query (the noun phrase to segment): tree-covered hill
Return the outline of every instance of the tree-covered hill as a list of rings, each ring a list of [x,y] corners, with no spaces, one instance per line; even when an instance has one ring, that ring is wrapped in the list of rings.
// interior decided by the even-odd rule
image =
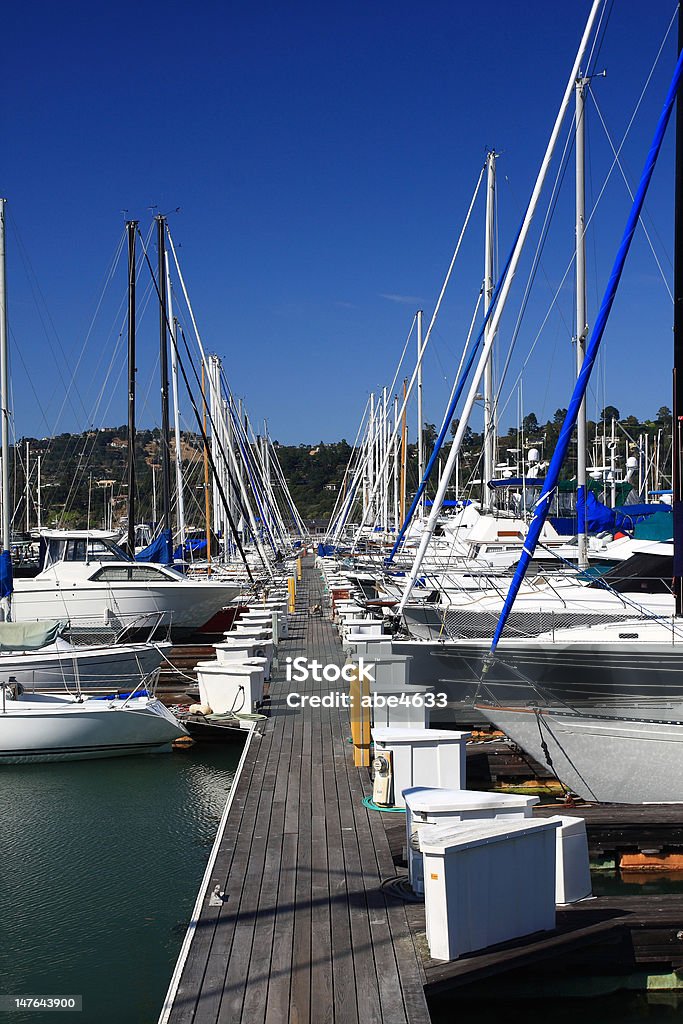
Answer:
[[[81,434],[63,434],[50,438],[23,438],[14,446],[11,470],[15,530],[24,530],[26,523],[26,450],[28,445],[30,507],[29,526],[36,527],[38,462],[40,457],[42,526],[119,526],[127,510],[127,434],[125,426],[98,429]],[[309,521],[327,521],[338,497],[353,450],[344,438],[340,442],[286,446],[273,442],[292,496],[302,516]],[[636,455],[642,466],[646,455],[652,472],[656,460],[661,487],[670,487],[671,434],[672,418],[670,409],[661,406],[654,418],[642,421],[632,415],[622,417],[615,406],[607,406],[600,421],[588,423],[589,466],[608,458],[613,430],[622,471],[627,455]],[[521,428],[514,428],[498,437],[498,462],[519,468],[529,448],[538,448],[541,461],[550,459],[566,410],[558,409],[551,420],[540,424],[532,411],[526,415]],[[149,521],[160,505],[159,430],[139,431],[136,440],[136,520]],[[182,434],[182,453],[185,482],[186,517],[188,525],[202,525],[204,513],[203,445],[199,434]],[[483,436],[468,429],[461,454],[459,483],[462,494],[470,481],[480,479]],[[417,455],[415,443],[407,447],[407,496],[417,487]],[[424,424],[425,451],[428,459],[437,435],[436,425]],[[569,479],[575,474],[575,446],[562,474]],[[427,494],[433,494],[439,474],[434,472]],[[471,485],[474,497],[481,495],[480,483]],[[446,461],[450,435],[439,460]]]

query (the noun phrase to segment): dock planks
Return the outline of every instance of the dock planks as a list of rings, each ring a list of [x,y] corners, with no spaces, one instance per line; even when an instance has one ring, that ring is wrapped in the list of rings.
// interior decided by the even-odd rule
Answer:
[[[424,904],[407,904],[383,894],[379,883],[406,871],[400,860],[405,828],[403,816],[367,811],[360,800],[371,792],[370,773],[353,767],[346,708],[292,710],[285,704],[289,690],[322,695],[345,686],[321,682],[287,683],[284,678],[285,658],[303,654],[324,664],[343,664],[343,655],[335,628],[329,619],[309,616],[309,607],[322,602],[318,573],[308,563],[297,596],[297,608],[288,637],[279,647],[280,667],[271,686],[273,715],[249,740],[227,815],[214,846],[215,860],[205,879],[200,901],[159,1024],[369,1024],[429,1024],[425,994],[432,997],[512,972],[571,968],[580,973],[683,968],[683,895],[603,897],[558,910],[556,930],[526,937],[446,963],[431,960],[426,943]],[[598,854],[639,850],[665,851],[683,847],[681,805],[557,807],[537,807],[537,814],[572,813],[586,817],[591,852]],[[469,757],[499,757],[503,772],[524,775],[530,766],[509,756],[504,744],[483,744]],[[216,885],[225,897],[214,907],[209,899]]]
[[[285,703],[289,691],[324,694],[345,688],[345,684],[319,682],[287,683],[284,678],[285,657],[302,655],[325,664],[343,664],[344,658],[334,626],[327,618],[309,616],[309,606],[322,603],[320,577],[308,562],[297,595],[297,609],[290,626],[290,637],[279,645],[280,667],[271,686],[272,715],[261,733],[250,739],[225,825],[216,842],[216,856],[186,952],[160,1020],[167,1024],[360,1024],[429,1024],[424,991],[424,974],[411,933],[406,905],[383,895],[379,883],[396,873],[387,834],[378,814],[365,810],[360,801],[369,788],[368,773],[353,768],[347,708],[290,710]],[[209,906],[215,885],[225,894],[221,906]]]

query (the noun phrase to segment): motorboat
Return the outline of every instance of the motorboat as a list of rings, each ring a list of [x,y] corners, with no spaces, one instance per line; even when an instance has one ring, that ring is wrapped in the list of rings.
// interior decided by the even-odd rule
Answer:
[[[69,619],[71,633],[81,638],[113,640],[147,638],[151,631],[170,630],[172,640],[179,640],[197,633],[223,608],[242,592],[244,585],[206,580],[188,579],[172,567],[133,560],[115,543],[116,534],[101,530],[46,530],[41,533],[41,571],[32,579],[16,579],[12,599],[12,617],[16,622],[61,618]]]

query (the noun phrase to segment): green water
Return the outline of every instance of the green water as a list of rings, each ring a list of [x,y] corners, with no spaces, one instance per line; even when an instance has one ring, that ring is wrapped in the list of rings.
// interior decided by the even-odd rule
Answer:
[[[0,1012],[0,1020],[13,1024],[71,1019],[81,1024],[144,1024],[156,1022],[239,758],[241,748],[196,747],[188,752],[47,765],[4,767],[0,773],[0,994],[83,995],[83,1012]]]

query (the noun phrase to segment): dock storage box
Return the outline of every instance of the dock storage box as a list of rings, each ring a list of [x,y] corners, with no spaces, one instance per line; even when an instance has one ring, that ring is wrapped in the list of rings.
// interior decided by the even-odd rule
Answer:
[[[556,839],[557,846],[556,853],[557,860],[556,877],[556,903],[560,905],[573,903],[592,895],[592,888],[585,818],[559,815],[545,820],[558,823]]]
[[[237,713],[252,713],[262,701],[264,674],[266,658],[253,658],[240,663],[199,662],[195,668],[198,679],[201,703],[209,705],[215,714]]]
[[[243,662],[254,657],[265,658],[264,676],[266,680],[270,680],[274,648],[273,640],[267,639],[262,639],[232,637],[214,645],[218,663],[223,664],[233,662]]]
[[[425,702],[426,693],[433,693],[433,687],[419,684],[410,684],[410,664],[413,656],[384,654],[377,652],[361,656],[365,665],[372,668],[374,679],[368,686],[373,699],[372,712],[372,724],[378,728],[411,728],[426,729],[429,724],[429,710]]]
[[[392,764],[392,806],[405,807],[403,791],[418,786],[434,786],[452,789],[464,789],[466,782],[466,741],[472,735],[468,732],[413,728],[373,728],[372,733],[376,757],[386,751],[390,752]]]
[[[452,960],[466,953],[519,937],[555,927],[555,863],[557,822],[546,820],[504,820],[469,822],[454,826],[428,826],[420,831],[420,840],[424,861],[426,928],[428,945],[433,959]]]
[[[465,821],[483,821],[504,818],[508,820],[531,818],[534,805],[539,803],[539,797],[500,793],[494,793],[417,787],[404,792],[406,811],[406,831],[409,875],[411,886],[416,893],[424,894],[423,859],[419,844],[419,833],[425,827],[431,825],[450,826]]]

